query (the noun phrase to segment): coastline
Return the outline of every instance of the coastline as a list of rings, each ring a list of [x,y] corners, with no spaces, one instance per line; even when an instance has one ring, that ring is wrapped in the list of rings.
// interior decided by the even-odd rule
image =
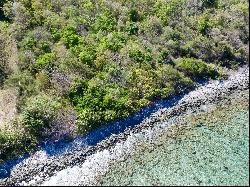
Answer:
[[[207,111],[208,110],[222,100],[229,98],[229,95],[241,90],[245,90],[249,88],[249,69],[247,67],[240,70],[236,73],[230,76],[228,80],[222,81],[212,81],[205,85],[200,87],[186,95],[173,107],[161,109],[156,112],[132,129],[127,128],[124,132],[117,135],[113,135],[95,146],[91,146],[70,152],[57,156],[49,158],[41,152],[35,155],[34,157],[26,159],[23,163],[17,165],[12,171],[10,177],[2,180],[0,180],[0,185],[32,185],[41,184],[59,171],[62,172],[66,172],[64,169],[74,165],[73,169],[77,169],[81,164],[90,165],[96,164],[96,168],[92,167],[92,171],[98,171],[103,172],[109,167],[104,164],[102,169],[99,168],[98,161],[103,163],[106,158],[106,164],[110,160],[121,159],[123,154],[133,150],[132,143],[144,133],[150,134],[156,126],[159,127],[167,121],[174,121],[176,116],[178,116]],[[164,128],[169,128],[166,124],[161,127]],[[89,184],[91,184],[91,179],[89,179]],[[88,180],[86,180],[86,184],[88,184]]]
[[[249,90],[237,92],[230,95],[230,100],[222,101],[211,108],[206,112],[202,112],[189,115],[182,115],[176,118],[168,124],[168,128],[164,128],[164,123],[155,127],[151,137],[144,135],[136,140],[133,152],[128,154],[125,159],[120,161],[114,160],[110,161],[109,168],[104,174],[100,172],[92,184],[99,186],[138,186],[136,185],[145,186],[186,186],[184,185],[193,186],[199,185],[204,186],[216,186],[220,185],[229,186],[249,186],[249,168],[248,164],[249,156],[249,106],[248,104]],[[67,175],[57,174],[44,184],[53,185],[63,185],[67,184],[71,185],[86,184],[83,177],[86,171],[85,166],[74,171],[70,169],[67,170]],[[89,175],[96,175],[95,171]]]

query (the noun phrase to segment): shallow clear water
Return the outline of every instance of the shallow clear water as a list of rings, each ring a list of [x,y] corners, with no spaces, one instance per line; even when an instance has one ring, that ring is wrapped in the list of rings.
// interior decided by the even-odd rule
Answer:
[[[124,161],[113,164],[107,173],[99,178],[98,185],[249,185],[249,118],[249,108],[248,99],[240,96],[236,99],[231,100],[228,104],[224,104],[218,107],[212,112],[200,114],[192,117],[187,117],[184,119],[185,125],[177,125],[172,127],[171,131],[167,130],[154,138],[153,142],[143,142],[138,144],[130,157]],[[245,91],[245,95],[249,95],[249,91]]]

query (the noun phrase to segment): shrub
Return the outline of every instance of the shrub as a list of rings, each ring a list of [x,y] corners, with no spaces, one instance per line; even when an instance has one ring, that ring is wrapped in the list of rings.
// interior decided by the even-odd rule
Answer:
[[[76,32],[76,29],[70,26],[66,27],[62,32],[62,40],[65,44],[67,48],[70,48],[78,45],[82,43],[83,42],[83,38]]]
[[[218,72],[210,66],[203,61],[199,59],[191,58],[179,58],[174,61],[175,65],[176,63],[176,68],[181,71],[185,73],[187,75],[193,78],[200,78],[202,79],[215,78],[218,76]]]
[[[10,55],[6,49],[9,47],[7,42],[9,41],[5,38],[7,37],[5,33],[4,34],[5,26],[6,25],[0,25],[0,88],[2,84],[7,75],[10,73],[9,62],[9,57]]]
[[[98,80],[92,79],[94,80],[88,82],[88,83],[84,82],[80,82],[74,86],[70,95],[71,100],[75,106],[78,113],[78,118],[77,122],[78,126],[78,130],[82,133],[86,132],[100,126],[109,121],[115,120],[115,119],[127,117],[133,110],[130,100],[127,93],[128,91],[127,89],[118,87],[117,85],[103,85],[101,88]]]
[[[16,131],[16,130],[13,132],[7,131],[9,130],[0,129],[0,163],[9,159],[11,159],[29,151],[30,151],[34,148],[37,143],[35,139],[28,133],[27,133],[20,131]]]
[[[35,85],[36,85],[38,90],[40,91],[48,89],[50,85],[50,82],[48,73],[46,71],[42,71],[36,74]]]
[[[109,49],[116,52],[120,49],[122,48],[126,41],[126,37],[124,33],[118,32],[112,32],[105,37],[103,37],[100,43],[99,48],[100,51],[104,51],[105,49]]]
[[[148,99],[152,98],[154,95],[154,87],[157,85],[154,85],[154,72],[151,70],[146,70],[141,68],[137,68],[137,69],[132,70],[128,79],[129,83],[132,88],[132,89],[130,94],[133,99],[138,100],[143,98]]]
[[[36,46],[36,42],[34,38],[32,37],[27,37],[25,38],[24,38],[21,44],[21,47],[26,50],[30,50],[34,48]]]
[[[99,125],[99,127],[101,123],[102,125],[102,120],[99,118],[101,117],[100,113],[95,112],[89,109],[84,109],[79,112],[78,113],[78,117],[77,122],[78,132],[82,134],[85,134],[91,130],[92,130]]]
[[[68,105],[62,109],[58,110],[58,114],[56,116],[51,122],[51,127],[49,130],[48,136],[53,140],[67,139],[71,139],[75,137],[77,132],[76,119],[77,121],[77,113]]]
[[[146,63],[151,61],[152,59],[152,55],[149,49],[146,49],[141,46],[137,43],[135,42],[131,42],[131,46],[129,46],[129,49],[128,54],[131,59],[136,63],[138,63],[141,67],[142,63]]]
[[[5,73],[2,67],[0,65],[0,88],[3,83],[3,81],[5,77]]]
[[[8,0],[1,0],[0,3],[0,21],[9,21],[8,17],[6,17],[6,16],[3,9],[5,3],[6,5],[6,3],[10,1]]]
[[[44,69],[48,71],[51,71],[54,65],[54,63],[56,59],[56,57],[54,53],[46,53],[46,54],[39,56],[37,60],[36,61],[35,68],[38,70],[42,70]]]
[[[44,94],[40,94],[27,100],[25,106],[22,110],[20,117],[21,124],[26,130],[39,139],[47,136],[46,131],[51,128],[51,122],[55,117],[59,108],[60,108],[60,103],[54,98],[48,96]]]
[[[139,31],[139,27],[137,23],[129,23],[126,29],[126,32],[130,35],[137,35]]]
[[[140,16],[138,12],[135,8],[132,8],[129,12],[129,16],[131,21],[134,22],[136,22],[140,20]]]
[[[238,60],[237,58],[237,54],[233,47],[229,44],[228,43],[223,41],[218,43],[215,48],[216,54],[215,54],[217,58],[217,63],[222,66],[229,67],[236,67],[242,64],[244,60],[244,57],[243,59],[239,56]]]
[[[199,18],[198,23],[199,24],[198,27],[199,30],[202,35],[206,35],[207,34],[209,29],[211,28],[211,24],[209,18],[209,16],[207,12],[206,12]]]
[[[79,58],[81,62],[90,66],[94,65],[93,64],[93,62],[96,57],[96,52],[94,47],[90,46],[87,46],[83,48],[83,51],[82,49],[79,55]]]
[[[173,0],[169,1],[163,0],[157,0],[154,6],[155,13],[157,17],[161,19],[161,21],[165,24],[163,25],[167,25],[168,23],[171,19],[171,17],[175,17],[174,18],[178,17],[178,14],[181,9],[183,1],[181,0]]]
[[[116,25],[116,21],[115,19],[110,12],[106,11],[102,12],[104,13],[99,14],[96,18],[94,25],[93,23],[93,28],[95,32],[102,31],[110,31],[108,32],[115,30]]]
[[[0,88],[1,86],[3,83],[3,82],[7,75],[6,66],[6,65],[3,58],[5,57],[1,57],[1,53],[0,55]]]
[[[144,20],[142,24],[142,29],[141,29],[143,33],[144,33],[149,37],[155,37],[160,36],[163,32],[163,26],[160,19],[155,16],[153,16],[149,17],[150,18]]]
[[[158,63],[168,63],[168,58],[170,54],[170,51],[168,49],[164,48],[160,50],[159,55],[157,59]]]
[[[26,70],[27,71],[18,72],[10,75],[6,81],[6,85],[12,86],[17,88],[19,89],[19,93],[22,99],[23,98],[30,96],[35,93],[36,93],[35,84],[34,78],[30,72]]]
[[[27,34],[22,40],[19,45],[19,47],[23,49],[21,50],[25,53],[30,52],[34,53],[35,57],[42,55],[45,53],[50,53],[53,44],[52,43],[52,38],[51,34],[42,27],[38,27],[29,32]]]
[[[219,0],[202,0],[202,7],[205,8],[218,8],[218,6]]]
[[[155,77],[156,81],[155,85],[157,85],[159,90],[157,94],[159,94],[159,96],[163,98],[167,98],[170,96],[188,91],[194,88],[194,82],[190,79],[189,78],[184,76],[183,73],[182,73],[177,70],[171,65],[165,64],[161,64],[163,65],[158,66],[156,72],[157,77],[156,78]]]

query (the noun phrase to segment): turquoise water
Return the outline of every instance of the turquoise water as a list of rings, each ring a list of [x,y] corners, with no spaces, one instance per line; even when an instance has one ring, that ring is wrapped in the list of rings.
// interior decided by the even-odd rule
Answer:
[[[114,164],[105,175],[99,178],[98,185],[249,185],[249,118],[249,106],[247,97],[240,96],[233,99],[227,104],[223,104],[211,112],[190,117],[183,118],[184,125],[177,125],[172,127],[171,131],[167,131],[154,138],[153,142],[144,142],[137,145],[133,154],[127,159],[121,162]],[[249,92],[245,91],[244,95],[248,96]]]

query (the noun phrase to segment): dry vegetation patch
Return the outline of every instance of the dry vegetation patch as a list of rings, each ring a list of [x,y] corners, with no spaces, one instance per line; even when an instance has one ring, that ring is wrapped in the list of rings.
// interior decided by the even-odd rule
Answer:
[[[8,128],[7,126],[11,127],[11,122],[15,117],[17,113],[17,107],[16,109],[17,103],[17,90],[13,88],[7,88],[9,89],[0,90],[0,129],[1,129],[5,126]]]

